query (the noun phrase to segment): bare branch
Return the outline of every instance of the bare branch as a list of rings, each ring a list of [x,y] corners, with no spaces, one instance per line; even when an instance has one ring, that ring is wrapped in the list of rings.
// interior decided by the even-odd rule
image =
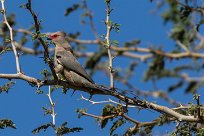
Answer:
[[[191,51],[183,44],[178,40],[176,42],[184,51],[189,52]]]
[[[203,117],[201,118],[196,118],[198,117],[184,115],[175,111],[174,110],[164,106],[153,103],[146,101],[140,100],[136,98],[131,98],[123,95],[116,91],[113,91],[115,92],[102,88],[90,88],[77,86],[68,80],[66,81],[59,80],[59,82],[57,83],[53,80],[48,80],[42,81],[35,79],[35,78],[24,75],[21,73],[17,74],[0,74],[0,78],[3,78],[11,80],[12,79],[21,79],[38,86],[39,87],[47,85],[57,85],[57,84],[66,88],[71,88],[75,90],[80,90],[89,93],[93,95],[95,94],[108,95],[113,96],[124,102],[128,105],[133,105],[154,110],[158,112],[160,112],[169,116],[174,117],[180,121],[197,122],[201,122]]]
[[[53,121],[53,125],[57,124],[56,123],[56,119],[55,121],[56,116],[55,109],[55,104],[52,99],[51,94],[51,88],[49,84],[48,94],[47,95],[49,99],[50,104],[52,108],[52,113],[51,114]]]
[[[39,22],[37,16],[33,10],[32,9],[31,0],[28,0],[28,3],[26,4],[26,8],[29,10],[33,18],[35,25],[36,32],[37,36],[37,38],[41,44],[42,44],[45,51],[44,52],[44,56],[47,61],[53,76],[56,82],[57,80],[58,82],[58,78],[56,74],[54,69],[54,65],[50,59],[49,56],[48,47],[41,37],[40,34],[40,27]]]
[[[129,132],[133,133],[134,132],[142,127],[148,126],[152,126],[157,124],[161,121],[160,117],[156,119],[152,120],[154,121],[146,122],[140,122],[135,120],[131,118],[126,115],[125,115],[127,120],[131,121],[136,124],[135,126],[128,129]],[[170,118],[167,120],[172,121],[177,120],[174,118]]]
[[[116,115],[103,116],[99,116],[92,114],[91,114],[84,112],[79,112],[83,115],[90,116],[90,117],[97,118],[102,120],[115,117]]]
[[[111,52],[111,45],[110,38],[110,34],[112,27],[112,25],[110,19],[111,8],[110,7],[110,0],[108,1],[106,1],[107,8],[106,11],[106,20],[105,22],[106,26],[106,30],[107,30],[105,39],[106,45],[107,50],[109,59],[109,63],[110,79],[110,88],[112,88],[113,90],[114,86],[114,81],[113,77],[114,79],[113,73],[114,75],[113,66],[113,58]]]
[[[195,52],[191,52],[187,51],[189,52],[174,53],[170,53],[164,52],[160,50],[155,50],[150,48],[146,48],[132,47],[120,47],[112,46],[111,48],[115,51],[135,51],[139,52],[148,53],[160,55],[171,59],[186,58],[204,58],[204,54]],[[149,58],[152,58],[153,56],[152,57],[150,56]]]
[[[79,99],[87,101],[94,105],[95,104],[99,104],[108,103],[112,103],[120,105],[124,107],[134,108],[137,106],[132,105],[128,105],[128,106],[124,104],[117,102],[116,102],[109,98],[107,101],[96,101],[98,102],[88,99],[81,95],[81,98]]]
[[[204,54],[202,53],[195,52],[191,52],[187,49],[184,50],[187,52],[176,53],[172,53],[164,52],[160,50],[156,50],[151,48],[147,48],[133,47],[124,47],[110,46],[111,50],[115,51],[113,54],[112,52],[112,56],[116,56],[118,55],[127,57],[132,58],[141,59],[139,60],[144,61],[146,60],[154,57],[154,54],[160,55],[171,59],[186,58],[204,58]],[[74,39],[70,37],[67,37],[69,41],[77,44],[94,44],[101,45],[101,41],[99,40],[90,40]],[[32,35],[32,32],[29,31],[24,29],[16,29],[15,31],[24,33]],[[147,53],[149,54],[140,54],[132,53],[131,52]],[[38,54],[42,54],[43,52],[44,51],[40,51],[36,53]],[[89,53],[89,54],[88,57],[89,56],[93,55]],[[83,56],[87,56],[87,53],[86,55],[80,55]],[[185,46],[181,42],[182,46]],[[34,54],[33,52],[29,54]],[[119,55],[117,52],[120,52]],[[29,50],[28,53],[30,52]],[[81,54],[83,53],[78,53]],[[48,50],[50,50],[49,48]],[[22,48],[23,50],[23,47]],[[52,49],[51,50],[52,52]]]
[[[1,13],[2,13],[4,18],[4,22],[7,26],[9,30],[10,34],[10,42],[12,46],[13,51],[15,56],[16,64],[17,73],[20,73],[21,72],[20,68],[19,59],[18,52],[17,54],[16,48],[14,44],[13,34],[13,30],[9,23],[8,22],[6,15],[6,12],[4,4],[5,0],[1,0],[2,10],[1,8]]]

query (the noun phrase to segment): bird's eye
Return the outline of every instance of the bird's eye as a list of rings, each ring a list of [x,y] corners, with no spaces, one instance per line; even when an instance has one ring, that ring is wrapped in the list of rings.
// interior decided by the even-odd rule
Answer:
[[[59,36],[56,34],[55,33],[52,37],[56,38],[57,37]]]

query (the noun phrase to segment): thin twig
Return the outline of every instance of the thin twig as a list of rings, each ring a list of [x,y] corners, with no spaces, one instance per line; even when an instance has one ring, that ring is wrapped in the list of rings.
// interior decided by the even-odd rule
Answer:
[[[128,105],[128,106],[125,104],[121,104],[123,103],[116,102],[109,98],[107,101],[95,101],[88,99],[81,95],[81,98],[79,99],[87,101],[94,105],[95,104],[101,104],[108,103],[112,103],[123,106],[124,107],[134,108],[137,106],[132,105]]]
[[[142,123],[138,121],[133,119],[127,115],[126,114],[122,114],[121,116],[130,121],[134,123],[139,125],[140,124]]]
[[[53,121],[52,120],[54,126],[56,123],[56,119],[55,121],[56,117],[55,108],[55,104],[52,99],[51,94],[51,87],[49,84],[49,88],[47,96],[48,96],[50,104],[52,108],[52,113],[51,114]]]
[[[110,34],[112,27],[112,25],[110,19],[111,8],[110,7],[110,1],[112,0],[107,0],[106,3],[107,7],[106,12],[106,20],[105,22],[107,31],[105,39],[107,46],[106,44],[107,48],[106,46],[107,50],[109,59],[109,63],[110,79],[110,88],[113,89],[114,89],[114,81],[113,77],[114,79],[113,73],[114,75],[113,66],[113,58],[111,52],[111,45],[110,38]]]
[[[158,124],[161,120],[161,118],[158,118],[152,121],[148,122],[140,122],[134,119],[123,113],[118,113],[117,115],[113,114],[115,115],[101,116],[100,116],[92,114],[85,112],[79,112],[83,115],[88,116],[94,118],[100,119],[102,120],[111,118],[119,116],[123,117],[127,120],[137,125],[133,128],[131,129],[135,129],[133,130],[143,127],[148,126],[152,126]],[[169,121],[173,121],[176,119],[174,118],[169,118]]]
[[[35,13],[32,9],[31,0],[28,0],[28,4],[27,2],[26,7],[30,12],[33,18],[35,26],[37,38],[42,45],[43,45],[44,51],[44,55],[45,59],[47,62],[49,66],[53,76],[56,82],[58,81],[58,78],[54,69],[54,65],[50,59],[49,56],[48,47],[41,37],[40,34],[40,26],[37,15]]]
[[[199,110],[201,110],[200,99],[200,95],[199,95],[194,96],[197,97],[195,99],[197,103],[197,112],[198,118],[202,119],[201,115],[201,111]]]
[[[14,44],[13,34],[13,30],[9,23],[8,22],[6,15],[6,12],[4,4],[5,0],[1,0],[2,10],[1,8],[1,13],[2,13],[4,18],[4,22],[7,26],[9,30],[10,34],[10,42],[12,46],[13,51],[15,56],[16,64],[17,73],[20,73],[21,72],[20,68],[19,59],[18,52],[17,54],[16,48]]]
[[[179,121],[177,121],[176,128],[175,127],[175,132],[173,132],[177,135],[181,122]]]
[[[191,51],[182,43],[178,40],[176,42],[184,51],[189,52]]]
[[[102,120],[115,117],[116,115],[103,116],[99,116],[92,114],[90,114],[86,112],[81,112],[82,115],[91,116],[89,117],[97,118]]]

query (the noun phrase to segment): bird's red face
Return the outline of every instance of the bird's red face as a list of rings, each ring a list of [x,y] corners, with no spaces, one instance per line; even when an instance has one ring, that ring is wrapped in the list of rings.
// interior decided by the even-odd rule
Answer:
[[[61,45],[64,41],[67,41],[65,39],[66,33],[58,31],[58,32],[53,33],[47,36],[47,40],[52,40],[53,43],[57,46],[57,45]]]
[[[56,33],[48,35],[48,40],[54,40],[58,39],[60,35]]]

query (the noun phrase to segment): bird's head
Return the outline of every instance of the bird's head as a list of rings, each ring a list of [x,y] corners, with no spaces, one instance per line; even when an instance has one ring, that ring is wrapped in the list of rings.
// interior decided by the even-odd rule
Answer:
[[[65,36],[66,38],[66,33],[61,31],[56,32],[52,33],[47,36],[47,40],[51,40],[56,46],[63,44],[65,42],[67,42]]]

